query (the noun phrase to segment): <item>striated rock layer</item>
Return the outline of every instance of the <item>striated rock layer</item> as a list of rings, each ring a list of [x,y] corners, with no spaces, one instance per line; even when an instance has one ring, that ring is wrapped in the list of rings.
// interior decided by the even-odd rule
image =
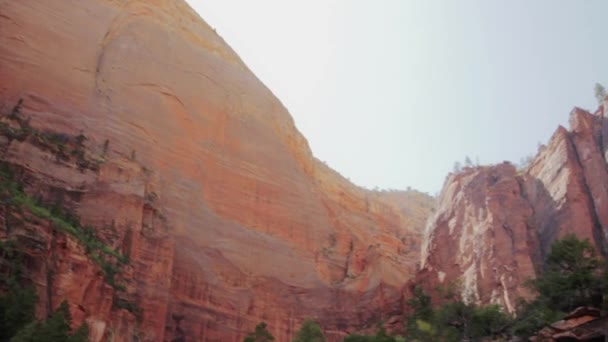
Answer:
[[[305,317],[318,319],[331,340],[360,327],[372,324],[399,310],[400,287],[414,275],[420,248],[420,232],[433,204],[429,197],[415,192],[398,193],[372,192],[358,188],[315,159],[285,108],[251,72],[225,42],[181,0],[30,0],[24,1],[0,0],[0,104],[5,114],[22,98],[22,114],[36,130],[86,136],[86,154],[103,156],[99,168],[87,171],[57,159],[28,139],[7,141],[2,159],[20,170],[29,194],[50,197],[59,192],[69,199],[64,204],[77,213],[83,223],[96,228],[110,245],[130,257],[124,272],[127,293],[141,310],[139,319],[111,305],[112,290],[103,285],[99,269],[75,243],[68,243],[59,261],[43,264],[45,256],[58,254],[44,222],[24,233],[40,235],[45,247],[38,252],[28,251],[33,261],[30,276],[41,295],[40,316],[67,298],[77,323],[88,320],[93,341],[238,341],[260,321],[265,320],[278,341],[288,341]],[[605,192],[599,192],[580,205],[604,201]],[[596,165],[585,170],[591,177],[603,177]],[[54,282],[44,281],[43,273],[53,272]],[[513,221],[514,229],[525,230],[522,221]],[[513,205],[525,206],[526,201],[519,199]],[[547,239],[556,234],[547,227]],[[503,186],[517,189],[516,183]]]
[[[608,123],[600,110],[594,115],[576,107],[571,113],[570,131],[560,126],[547,145],[542,147],[530,165],[520,171],[508,162],[495,166],[467,168],[461,173],[449,175],[438,201],[438,208],[427,224],[421,254],[421,270],[416,280],[430,290],[440,285],[456,284],[464,300],[480,303],[497,303],[514,312],[517,298],[529,296],[523,283],[527,278],[533,278],[540,269],[553,241],[569,233],[574,233],[580,238],[590,240],[601,254],[606,254],[608,231],[608,177],[605,140],[608,135]]]

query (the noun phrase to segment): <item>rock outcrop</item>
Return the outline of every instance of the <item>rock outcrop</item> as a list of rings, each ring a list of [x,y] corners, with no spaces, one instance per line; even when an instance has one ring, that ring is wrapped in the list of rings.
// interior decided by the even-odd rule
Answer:
[[[606,255],[608,227],[608,176],[604,141],[608,125],[603,115],[594,115],[576,107],[571,113],[570,131],[560,126],[547,145],[542,147],[530,165],[519,170],[508,162],[494,166],[467,168],[462,172],[449,175],[438,201],[438,209],[426,226],[421,259],[421,270],[417,282],[426,286],[429,291],[440,285],[456,284],[464,300],[479,303],[499,303],[513,313],[517,299],[529,295],[523,283],[526,279],[534,277],[541,268],[552,242],[568,233],[573,233],[583,239],[589,239],[601,254]]]
[[[529,339],[532,341],[545,342],[568,341],[579,341],[588,342],[605,340],[606,336],[606,327],[608,324],[608,317],[602,315],[599,309],[588,307],[580,307],[567,315],[563,320],[558,321],[543,329],[535,336]]]
[[[30,278],[41,296],[40,317],[67,298],[76,323],[89,322],[92,341],[238,341],[260,321],[265,320],[278,341],[288,341],[307,316],[319,320],[331,342],[349,331],[374,323],[399,309],[400,287],[414,275],[419,257],[421,229],[432,208],[432,198],[418,193],[386,193],[359,189],[314,158],[285,108],[251,72],[226,43],[181,0],[0,1],[0,6],[0,104],[5,115],[23,98],[21,114],[37,132],[48,132],[17,139],[4,137],[2,160],[18,172],[28,194],[46,199],[65,198],[61,204],[76,214],[84,226],[94,227],[105,244],[130,258],[121,275],[125,282],[124,295],[138,310],[113,303],[117,291],[104,282],[102,269],[78,242],[68,235],[54,234],[48,219],[1,232],[2,238],[37,239],[38,249],[28,249]],[[71,145],[77,136],[85,149],[66,160],[60,151],[66,147],[45,148],[38,139],[48,133],[65,135]],[[81,156],[97,156],[96,168],[82,168]],[[603,202],[605,193],[600,191],[584,203]],[[595,165],[586,170],[590,177],[603,177]],[[522,222],[515,220],[513,229],[525,230]],[[512,205],[525,206],[525,201],[515,198]],[[5,118],[8,128],[16,124]],[[517,189],[516,183],[503,186]],[[45,277],[53,273],[52,283]]]

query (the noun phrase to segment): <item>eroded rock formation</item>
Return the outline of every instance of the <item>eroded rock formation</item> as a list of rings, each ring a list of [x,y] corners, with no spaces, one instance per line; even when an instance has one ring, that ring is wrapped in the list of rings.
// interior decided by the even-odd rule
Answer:
[[[380,193],[359,189],[315,159],[285,108],[253,74],[223,40],[181,0],[94,0],[90,1],[4,0],[0,2],[0,102],[4,115],[22,98],[22,115],[36,131],[84,137],[85,155],[101,157],[98,167],[91,170],[60,158],[36,144],[36,137],[4,140],[2,159],[18,171],[28,194],[51,199],[61,193],[65,206],[77,214],[83,224],[95,228],[106,244],[130,257],[123,271],[127,296],[142,310],[140,317],[112,304],[115,291],[104,283],[100,268],[71,236],[53,235],[48,220],[1,233],[3,238],[36,236],[40,248],[26,251],[33,261],[29,275],[41,294],[40,316],[67,298],[77,325],[85,319],[91,327],[91,340],[138,341],[238,341],[260,321],[265,320],[278,341],[288,341],[305,317],[319,319],[330,340],[399,311],[400,287],[413,276],[419,256],[421,230],[432,206],[431,198],[417,193]],[[592,177],[602,177],[594,167],[587,170]],[[51,283],[44,276],[52,271],[54,277]],[[600,202],[604,193],[595,194]]]
[[[594,115],[576,107],[571,113],[570,131],[560,126],[548,144],[541,149],[529,166],[519,170],[509,163],[485,167],[467,168],[461,173],[449,175],[438,201],[438,208],[427,224],[421,258],[421,271],[417,280],[431,291],[438,285],[457,284],[464,300],[480,303],[499,303],[512,312],[515,308],[517,298],[529,296],[523,282],[536,275],[554,240],[569,233],[574,233],[580,238],[590,240],[600,253],[606,255],[608,227],[608,175],[605,156],[606,148],[605,142],[608,124],[600,111]]]

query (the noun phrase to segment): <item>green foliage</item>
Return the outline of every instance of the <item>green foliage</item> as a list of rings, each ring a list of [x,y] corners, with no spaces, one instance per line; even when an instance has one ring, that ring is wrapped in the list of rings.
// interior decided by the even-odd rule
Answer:
[[[116,282],[115,277],[120,271],[120,267],[128,262],[128,257],[106,245],[101,241],[92,228],[81,226],[79,220],[73,215],[65,211],[61,199],[58,199],[54,205],[47,205],[27,195],[12,174],[8,165],[3,163],[0,168],[0,191],[8,201],[17,207],[26,209],[38,218],[47,220],[53,223],[53,227],[58,231],[68,234],[75,238],[85,249],[92,260],[98,264],[104,273],[104,278],[107,283],[116,289],[121,289],[120,285]]]
[[[606,96],[606,91],[603,85],[599,83],[596,83],[594,87],[594,93],[595,97],[600,105]]]
[[[555,322],[563,318],[564,313],[555,310],[550,308],[546,301],[541,298],[529,302],[522,301],[519,306],[518,314],[509,330],[510,334],[516,336],[525,337],[532,336],[548,324]]]
[[[23,98],[20,98],[15,106],[13,107],[9,116],[11,119],[15,119],[19,117],[20,117],[23,104]]]
[[[384,329],[385,328],[380,328],[375,337],[375,342],[396,342],[396,341],[395,337],[388,335]]]
[[[448,302],[435,309],[431,306],[432,298],[418,287],[414,289],[414,296],[407,302],[411,311],[406,317],[407,341],[452,341],[471,340],[476,341],[485,338],[491,338],[499,336],[510,325],[510,317],[504,313],[498,305],[490,305],[482,307],[464,303],[455,296],[451,286],[446,290],[439,291]]]
[[[453,290],[439,291],[446,303],[436,308],[431,307],[431,297],[419,288],[414,289],[413,297],[407,302],[411,312],[406,316],[407,341],[478,341],[509,336],[526,337],[533,335],[547,325],[563,318],[566,313],[580,306],[591,306],[600,308],[608,286],[608,274],[589,241],[581,241],[573,235],[568,235],[553,244],[551,251],[547,258],[545,272],[529,282],[529,286],[537,292],[537,297],[529,302],[521,301],[515,318],[504,313],[498,305],[491,305],[480,307],[462,302],[454,294]]]
[[[601,276],[598,272],[600,263],[592,246],[587,240],[581,241],[574,235],[570,234],[555,242],[547,259],[545,272],[532,282],[532,287],[538,292],[539,296],[551,309],[559,311],[570,311],[580,306],[599,306],[598,299],[601,295],[602,290],[599,286],[601,282]]]
[[[0,297],[0,341],[7,341],[21,329],[35,318],[34,314],[38,300],[36,293],[31,287],[22,286],[20,283],[20,272],[15,269],[15,262],[8,266],[13,271],[10,277],[2,276],[0,279],[5,292]],[[5,262],[11,259],[11,255],[6,254],[6,244],[1,244],[0,249],[3,253],[2,257],[0,261]]]
[[[71,319],[68,304],[64,301],[57,310],[44,321],[40,322],[34,321],[29,324],[19,331],[14,337],[10,339],[10,342],[86,342],[88,339],[88,328],[85,323],[72,334],[70,329]]]
[[[438,310],[434,323],[434,333],[438,336],[441,341],[479,340],[483,338],[494,338],[501,334],[510,323],[510,319],[501,309],[498,305],[491,305],[480,307],[460,301],[455,301],[444,305]]]
[[[420,287],[416,286],[413,291],[413,297],[408,300],[407,303],[410,311],[406,316],[406,327],[408,334],[407,339],[410,341],[426,341],[434,339],[435,334],[434,329],[432,324],[435,314],[433,309],[431,296],[425,293]]]
[[[133,302],[118,298],[118,299],[114,300],[113,304],[115,308],[117,308],[124,309],[134,314],[135,316],[140,317],[142,309],[134,303]]]
[[[34,290],[28,287],[12,286],[0,299],[0,342],[7,341],[26,325],[35,319],[35,308],[38,298]]]
[[[406,302],[413,312],[411,317],[416,319],[420,319],[429,321],[433,319],[434,314],[432,306],[432,298],[421,289],[419,286],[415,287],[413,292],[414,296]]]
[[[23,279],[21,279],[21,271],[23,259],[18,244],[13,241],[0,242],[0,264],[6,273],[1,279],[0,286],[3,294],[0,298],[0,342],[14,341],[41,342],[51,341],[80,342],[88,341],[88,329],[86,325],[81,326],[74,334],[70,335],[70,329],[71,317],[67,303],[63,302],[57,310],[43,322],[35,321],[35,308],[38,298],[34,289],[28,286],[23,286]]]
[[[34,319],[35,307],[38,300],[36,293],[33,289],[22,284],[22,267],[23,257],[19,247],[15,241],[10,240],[5,242],[0,241],[0,268],[4,272],[0,278],[0,290],[2,290],[0,298],[0,342],[8,341],[16,332]]]
[[[383,328],[380,328],[378,332],[377,332],[375,336],[365,335],[358,335],[356,334],[345,337],[343,341],[346,342],[397,342],[396,338],[387,334]]]
[[[87,324],[82,324],[73,334],[69,336],[67,341],[70,342],[86,342],[88,341],[89,329]]]
[[[472,336],[478,337],[489,336],[495,337],[501,334],[511,323],[511,317],[506,314],[498,304],[492,304],[483,307],[475,308],[472,319]]]
[[[21,111],[24,99],[20,99],[17,104],[7,116],[13,122],[10,125],[7,121],[0,122],[0,133],[11,140],[15,139],[19,141],[30,139],[32,143],[54,154],[57,160],[70,161],[70,156],[76,157],[76,163],[80,170],[89,169],[94,171],[98,171],[102,160],[90,160],[86,158],[84,142],[88,139],[82,133],[74,137],[64,133],[48,132],[42,132],[32,127],[29,118],[23,118]],[[71,147],[71,151],[68,155],[68,147]],[[19,124],[18,129],[13,123]]]
[[[436,308],[432,307],[432,298],[419,287],[414,289],[412,298],[407,301],[410,311],[406,316],[407,341],[442,341],[446,342],[494,340],[516,336],[525,337],[535,334],[546,325],[562,319],[566,313],[580,306],[591,306],[601,308],[608,289],[608,273],[589,242],[579,240],[573,235],[569,235],[554,243],[546,262],[546,271],[535,280],[530,281],[531,286],[538,294],[536,299],[528,303],[522,302],[518,309],[518,316],[514,318],[504,312],[500,306],[494,304],[481,307],[459,300],[455,294],[453,286],[439,291],[446,303]],[[344,342],[390,342],[399,340],[380,330],[375,336],[355,334],[345,337]],[[316,341],[311,335],[313,331],[320,333],[318,326],[307,320],[294,341]],[[252,333],[247,341],[257,341]]]
[[[244,342],[263,342],[274,341],[275,339],[272,335],[267,329],[267,324],[264,322],[260,322],[255,328],[254,332],[250,333],[244,340]]]
[[[596,254],[594,249],[588,240],[581,241],[575,235],[571,234],[554,243],[547,258],[545,271],[535,279],[528,282],[529,287],[537,293],[537,297],[529,302],[522,301],[519,306],[518,315],[511,329],[512,333],[519,336],[530,336],[547,325],[560,319],[567,313],[580,306],[602,307],[602,298],[606,298],[605,293],[608,288],[606,280],[608,274]]]
[[[125,291],[125,287],[117,281],[123,266],[129,263],[129,258],[105,244],[100,240],[93,228],[89,227],[83,227],[76,216],[63,209],[63,201],[59,196],[53,205],[46,204],[40,199],[34,199],[26,194],[10,168],[6,163],[0,163],[0,200],[20,211],[26,210],[34,216],[52,222],[54,230],[70,235],[84,247],[90,259],[100,267],[104,275],[105,282],[114,288],[117,293]],[[115,306],[129,311],[139,317],[141,312],[137,305],[124,299],[115,299]],[[14,250],[9,242],[4,244],[0,243],[1,260],[12,255]],[[13,292],[29,299],[27,292],[22,294],[18,291],[27,291],[17,287]],[[14,273],[19,271],[20,265],[16,262]],[[20,305],[14,306],[12,302],[7,305],[15,310]],[[30,301],[25,301],[24,311]],[[0,286],[3,282],[4,278],[0,278]],[[14,278],[8,277],[6,283]],[[31,329],[37,328],[33,324]],[[35,304],[35,299],[30,302]],[[3,302],[0,298],[0,306]],[[10,298],[20,298],[14,296]]]
[[[318,323],[308,319],[303,322],[302,326],[294,338],[293,342],[325,342],[326,340]]]

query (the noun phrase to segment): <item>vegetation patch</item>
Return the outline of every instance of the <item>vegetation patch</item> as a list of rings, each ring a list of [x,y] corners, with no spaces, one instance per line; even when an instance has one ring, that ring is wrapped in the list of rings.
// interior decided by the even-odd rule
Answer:
[[[36,321],[35,316],[35,309],[38,298],[33,287],[26,285],[23,275],[23,248],[15,240],[0,241],[0,267],[3,277],[0,277],[0,342],[29,342],[33,341],[40,342],[52,341],[67,342],[84,342],[88,340],[88,326],[84,323],[76,331],[72,332],[70,327],[71,323],[71,318],[67,302],[63,302],[58,309],[43,321]]]
[[[43,203],[40,199],[36,200],[29,196],[24,192],[22,187],[14,178],[9,166],[5,163],[0,163],[0,191],[6,202],[22,210],[25,209],[37,217],[52,222],[54,230],[65,233],[76,239],[81,245],[85,247],[87,253],[101,268],[104,272],[106,282],[115,288],[118,286],[115,281],[114,277],[119,271],[120,267],[128,262],[128,258],[116,250],[106,245],[97,237],[93,228],[87,227],[82,227],[75,215],[66,213],[62,210]]]
[[[269,332],[267,328],[267,324],[265,322],[261,322],[256,326],[254,331],[250,333],[245,337],[244,342],[267,342],[274,341],[275,339],[273,335]]]
[[[54,230],[69,235],[85,248],[87,254],[102,270],[104,277],[104,281],[108,284],[119,294],[126,290],[125,286],[118,280],[123,266],[129,264],[129,258],[106,244],[98,237],[94,229],[90,227],[82,226],[77,216],[65,210],[59,204],[52,205],[45,203],[40,199],[35,199],[25,193],[21,184],[16,179],[8,163],[0,162],[0,200],[19,211],[27,211],[37,218],[50,221]],[[115,306],[125,309],[139,316],[140,310],[135,304],[117,296],[115,300]]]
[[[508,315],[497,305],[480,306],[462,302],[451,290],[445,295],[446,303],[438,307],[431,307],[431,296],[425,293],[419,288],[414,289],[414,296],[408,302],[410,309],[406,322],[407,341],[448,341],[514,340],[525,340],[551,324],[561,319],[574,309],[586,306],[606,310],[608,294],[608,274],[605,263],[600,260],[589,241],[581,241],[574,235],[569,235],[555,242],[547,259],[544,272],[535,279],[527,281],[528,287],[538,295],[531,301],[520,301],[516,316]]]
[[[29,118],[24,118],[22,114],[23,99],[20,99],[10,112],[6,115],[4,120],[0,121],[0,133],[10,140],[25,141],[29,139],[32,143],[42,149],[50,152],[55,156],[58,161],[70,162],[73,161],[81,171],[88,169],[94,171],[98,171],[104,160],[103,157],[95,158],[91,158],[87,155],[84,143],[87,139],[85,135],[81,134],[73,136],[64,133],[52,132],[43,132],[31,127]],[[107,151],[107,145],[104,143],[104,151]]]

